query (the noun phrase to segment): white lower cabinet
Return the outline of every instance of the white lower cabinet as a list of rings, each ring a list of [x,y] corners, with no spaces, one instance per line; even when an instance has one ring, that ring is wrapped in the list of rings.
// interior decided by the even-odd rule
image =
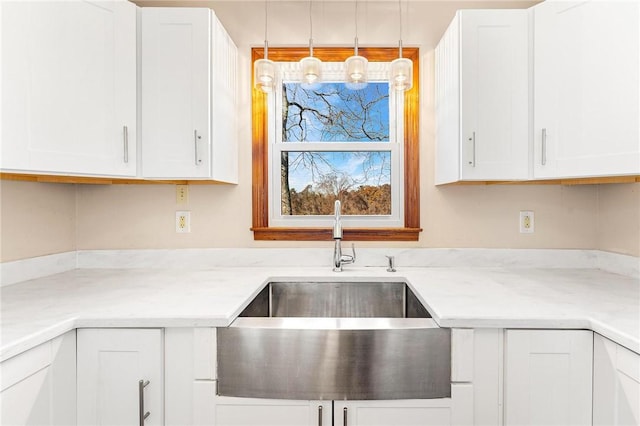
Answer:
[[[640,425],[640,355],[625,348],[595,333],[594,338],[594,361],[593,426],[623,426]]]
[[[424,400],[317,401],[283,400],[227,397],[217,396],[215,400],[215,426],[368,426],[452,426],[452,399],[448,398]]]
[[[3,361],[0,365],[0,423],[4,426],[24,426],[28,425],[67,426],[76,424],[76,396],[75,389],[76,357],[76,334],[74,330],[16,356]]]
[[[140,415],[149,412],[148,416],[144,422],[145,426],[159,426],[164,424],[163,349],[163,333],[161,329],[77,329],[77,422],[78,426],[91,425],[140,425]]]
[[[214,426],[221,426],[332,426],[332,401],[278,400],[268,399],[223,397],[217,396],[215,400],[215,413]]]
[[[334,408],[334,426],[341,426],[447,426],[452,424],[452,414],[451,399],[447,398],[440,399],[420,400],[363,401],[336,401]]]
[[[592,380],[593,332],[585,330],[506,330],[505,364],[505,425],[531,426],[548,425],[592,425]]]

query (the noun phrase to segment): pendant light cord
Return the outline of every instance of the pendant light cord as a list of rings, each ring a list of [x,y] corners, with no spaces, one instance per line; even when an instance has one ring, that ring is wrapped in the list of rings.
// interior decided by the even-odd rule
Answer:
[[[312,0],[309,0],[309,19],[310,35],[309,42],[310,56],[313,57],[313,31],[312,10]]]
[[[355,0],[355,56],[358,56],[358,0]]]
[[[264,34],[264,59],[268,59],[268,35],[267,31],[268,23],[268,2],[269,1],[265,0],[264,5],[265,13]]]
[[[398,0],[399,8],[399,56],[401,59],[403,55],[402,52],[402,47],[403,49],[402,42],[402,5],[401,0]]]

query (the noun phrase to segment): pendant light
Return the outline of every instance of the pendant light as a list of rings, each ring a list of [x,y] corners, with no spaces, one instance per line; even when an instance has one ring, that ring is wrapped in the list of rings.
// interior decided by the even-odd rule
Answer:
[[[390,67],[390,84],[393,89],[397,91],[406,91],[412,89],[413,79],[413,64],[410,59],[402,57],[402,11],[401,0],[398,0],[399,10],[399,29],[400,33],[399,42],[399,57],[391,62]]]
[[[261,90],[266,93],[269,93],[273,91],[275,87],[276,77],[276,66],[274,62],[268,59],[268,44],[267,37],[268,19],[267,0],[265,0],[265,23],[264,58],[255,61],[254,66],[254,82],[255,88]]]
[[[309,48],[309,56],[300,60],[300,65],[302,73],[302,79],[301,84],[303,88],[312,90],[319,88],[321,81],[321,61],[317,58],[313,57],[313,34],[312,11],[312,0],[309,0],[309,25],[310,29]]]
[[[358,1],[356,0],[355,3],[355,30],[356,28],[355,43],[354,56],[349,57],[345,62],[346,73],[345,78],[345,84],[349,89],[356,90],[364,89],[367,85],[367,72],[368,60],[364,57],[358,55]]]

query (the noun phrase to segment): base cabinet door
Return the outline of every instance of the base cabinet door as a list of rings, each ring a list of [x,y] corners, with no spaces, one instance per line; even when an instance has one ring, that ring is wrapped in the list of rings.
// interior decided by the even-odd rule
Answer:
[[[521,426],[556,425],[592,425],[592,380],[593,332],[585,330],[506,330],[505,367],[505,425]]]
[[[141,425],[140,417],[149,414],[144,421],[145,426],[164,425],[163,404],[164,393],[163,384],[163,338],[161,329],[79,329],[77,345],[77,388],[78,402],[77,417],[79,426],[90,425]]]
[[[332,406],[331,401],[305,401],[223,397],[217,396],[215,400],[215,426],[332,426],[331,416]]]
[[[8,359],[0,364],[0,424],[6,426],[67,426],[76,424],[76,397],[74,380],[76,365],[76,331],[71,331],[19,355]]]
[[[635,426],[640,425],[640,355],[625,348],[595,333],[594,338],[594,365],[593,426]]]
[[[341,426],[448,426],[452,424],[451,399],[443,398],[444,399],[421,400],[360,401],[335,401],[334,412],[334,426]]]

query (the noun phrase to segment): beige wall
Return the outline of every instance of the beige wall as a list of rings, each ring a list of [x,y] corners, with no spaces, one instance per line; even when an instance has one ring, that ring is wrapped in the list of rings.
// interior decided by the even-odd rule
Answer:
[[[0,186],[0,262],[8,261],[75,250],[76,246],[76,204],[75,185],[8,181],[2,179]]]
[[[251,186],[250,47],[261,44],[263,2],[194,2],[199,5],[212,4],[240,49],[239,150],[239,182],[238,186],[206,185],[190,185],[189,204],[177,206],[174,185],[117,185],[111,186],[30,184],[11,182],[2,183],[2,261],[73,249],[175,248],[329,246],[329,243],[255,242],[249,229],[251,225]],[[418,243],[368,243],[361,246],[550,248],[598,248],[640,256],[638,231],[640,226],[638,185],[580,186],[533,185],[511,186],[453,186],[437,187],[433,186],[434,132],[433,96],[433,49],[457,7],[501,7],[526,6],[532,2],[468,2],[464,3],[427,1],[422,3],[408,2],[410,9],[405,27],[405,44],[422,47],[421,135],[420,150],[421,185],[421,224],[424,230]],[[271,4],[269,38],[273,45],[304,45],[307,41],[307,3],[278,1]],[[314,17],[314,36],[318,45],[348,45],[354,36],[350,12],[343,14],[346,2],[314,2],[319,10]],[[360,44],[394,45],[398,29],[383,18],[394,15],[397,3],[368,2],[360,5],[364,11],[360,29]],[[527,235],[518,233],[519,210],[534,210],[536,233]],[[191,210],[192,234],[175,234],[175,210]],[[23,238],[22,226],[35,229],[39,227],[47,232],[35,232],[28,244]],[[57,206],[54,210],[42,208],[43,204]],[[630,223],[626,229],[619,224]]]
[[[597,248],[603,250],[640,256],[640,183],[630,184],[602,185],[598,187],[598,197]]]

